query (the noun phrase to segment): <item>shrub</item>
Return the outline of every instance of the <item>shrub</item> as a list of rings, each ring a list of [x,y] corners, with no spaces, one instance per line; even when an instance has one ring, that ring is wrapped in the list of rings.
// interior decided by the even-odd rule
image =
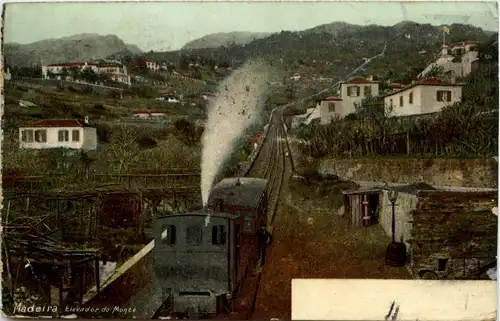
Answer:
[[[146,149],[150,149],[155,147],[157,146],[157,142],[153,138],[145,136],[138,138],[138,143],[139,147]]]

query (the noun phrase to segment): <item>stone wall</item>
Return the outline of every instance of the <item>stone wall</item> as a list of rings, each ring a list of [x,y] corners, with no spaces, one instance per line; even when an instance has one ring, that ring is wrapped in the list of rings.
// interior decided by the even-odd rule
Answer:
[[[416,195],[408,193],[399,193],[395,206],[395,238],[396,242],[403,242],[408,244],[408,241],[411,237],[411,228],[412,230],[411,215],[412,211],[417,207],[418,199]],[[380,197],[379,223],[389,237],[392,237],[392,205],[388,197],[388,191],[384,190]]]
[[[410,257],[410,269],[416,277],[421,271],[427,270],[435,272],[439,277],[453,279],[465,277],[477,279],[477,269],[496,260],[497,249],[497,227],[498,219],[490,210],[497,205],[497,191],[482,192],[422,191],[417,193],[418,201],[416,209],[412,211],[412,227],[409,251]],[[446,264],[444,271],[439,271],[439,260]]]
[[[410,184],[419,182],[423,182],[435,186],[450,186],[465,187],[488,188],[497,188],[498,184],[498,163],[493,159],[480,159],[472,160],[450,159],[430,159],[408,158],[377,158],[346,159],[337,159],[329,158],[321,160],[318,170],[322,174],[331,174],[338,175],[341,179],[357,181],[370,181],[400,183]]]

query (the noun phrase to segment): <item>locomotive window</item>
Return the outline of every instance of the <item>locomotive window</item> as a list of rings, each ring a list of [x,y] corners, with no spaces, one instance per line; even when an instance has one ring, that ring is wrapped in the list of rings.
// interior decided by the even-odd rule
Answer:
[[[173,225],[167,225],[162,227],[161,239],[163,243],[170,245],[172,245],[176,243],[176,227]]]
[[[249,212],[245,214],[244,219],[244,231],[246,232],[250,232],[252,230],[251,225],[251,213]]]
[[[191,226],[187,227],[186,234],[186,241],[188,245],[200,245],[202,242],[202,230],[201,226],[197,225],[193,225],[195,226]]]
[[[212,244],[217,245],[222,245],[226,244],[226,239],[225,226],[221,225],[217,225],[219,226],[213,226],[212,229]]]

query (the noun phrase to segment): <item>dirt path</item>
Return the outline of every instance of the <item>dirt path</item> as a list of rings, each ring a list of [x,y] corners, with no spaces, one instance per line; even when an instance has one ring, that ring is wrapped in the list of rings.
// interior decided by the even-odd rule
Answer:
[[[257,319],[264,318],[291,318],[291,279],[296,278],[333,278],[408,279],[409,276],[405,268],[392,268],[385,266],[384,260],[386,247],[390,240],[379,225],[366,228],[351,228],[347,224],[327,202],[314,198],[307,200],[302,200],[285,188],[282,197],[275,224],[274,241],[268,251],[268,260],[264,269],[260,288],[253,317]],[[290,204],[290,197],[296,201]]]

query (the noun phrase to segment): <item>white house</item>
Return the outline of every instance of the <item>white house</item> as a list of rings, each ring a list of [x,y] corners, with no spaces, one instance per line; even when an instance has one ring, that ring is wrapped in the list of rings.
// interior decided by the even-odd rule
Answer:
[[[151,117],[149,116],[151,116],[149,111],[136,111],[133,116],[134,118],[147,119]]]
[[[152,111],[150,113],[151,118],[162,118],[167,116],[167,113],[166,112]]]
[[[320,124],[325,125],[330,123],[333,119],[342,115],[348,115],[344,111],[342,98],[333,96],[325,99],[320,102],[319,111],[320,109]]]
[[[145,59],[144,61],[146,64],[147,69],[152,70],[150,71],[158,72],[160,70],[161,66],[156,61],[148,59]]]
[[[362,100],[371,97],[375,97],[379,95],[379,83],[370,79],[360,78],[358,77],[342,83],[340,89],[340,97],[329,97],[321,101],[319,109],[320,109],[321,124],[329,124],[333,118],[337,117],[342,118],[356,111],[356,106],[360,104]]]
[[[121,83],[128,84],[126,85],[131,85],[131,77],[128,73],[126,66],[121,64],[115,63],[103,63],[105,64],[100,64],[96,65],[97,67],[97,72],[100,73],[105,74],[109,77],[114,81]]]
[[[44,120],[25,125],[19,128],[19,134],[20,148],[31,149],[40,149],[63,148],[86,150],[95,150],[97,147],[97,136],[96,129],[88,125],[88,118],[86,122],[81,122],[77,120]]]
[[[104,74],[114,81],[130,85],[131,83],[131,78],[128,74],[126,66],[116,63],[111,63],[107,62],[103,63],[73,62],[68,63],[59,63],[46,65],[42,65],[42,78],[47,79],[54,78],[60,80],[73,80],[71,74],[70,70],[75,69],[82,71],[85,69],[89,69],[98,74]]]
[[[419,77],[425,77],[426,74],[435,67],[442,67],[445,72],[451,72],[452,76],[452,81],[458,77],[464,77],[471,73],[473,62],[478,59],[477,47],[480,43],[476,41],[467,41],[465,42],[457,43],[443,46],[437,56],[435,61],[429,65],[420,73]]]
[[[384,96],[384,102],[385,106],[392,109],[392,116],[402,116],[424,114],[439,112],[444,107],[461,101],[462,91],[462,85],[443,82],[436,78],[429,78],[423,81],[414,83],[401,89],[395,91]]]

